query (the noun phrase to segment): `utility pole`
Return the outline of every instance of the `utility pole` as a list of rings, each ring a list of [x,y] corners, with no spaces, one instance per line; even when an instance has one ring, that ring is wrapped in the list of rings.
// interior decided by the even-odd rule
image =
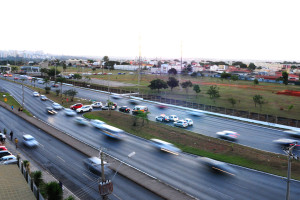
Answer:
[[[24,110],[24,79],[22,79],[22,107]]]
[[[289,193],[290,189],[290,184],[291,168],[291,162],[292,158],[297,159],[299,158],[296,155],[295,158],[293,152],[292,154],[293,149],[297,146],[297,142],[292,144],[288,147],[283,149],[283,150],[288,156],[288,162],[287,179],[287,185],[286,196],[286,200],[289,200],[290,192]]]
[[[140,75],[141,71],[140,73],[141,69],[141,37],[139,34],[139,63],[138,78],[138,94],[140,94]]]
[[[99,191],[101,196],[103,200],[108,200],[108,195],[112,193],[113,191],[113,184],[111,180],[107,180],[105,179],[104,162],[104,158],[102,149],[100,147],[100,151],[99,154],[100,152],[101,166],[101,182],[99,184]]]

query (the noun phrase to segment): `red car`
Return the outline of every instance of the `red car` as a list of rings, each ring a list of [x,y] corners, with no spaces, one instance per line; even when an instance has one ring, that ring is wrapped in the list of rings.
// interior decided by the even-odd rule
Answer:
[[[8,149],[4,146],[0,146],[0,151],[6,151]]]
[[[14,80],[19,80],[19,77],[14,77]]]
[[[78,104],[75,104],[71,106],[70,105],[70,109],[75,110],[82,107],[84,105],[80,103],[76,103]]]

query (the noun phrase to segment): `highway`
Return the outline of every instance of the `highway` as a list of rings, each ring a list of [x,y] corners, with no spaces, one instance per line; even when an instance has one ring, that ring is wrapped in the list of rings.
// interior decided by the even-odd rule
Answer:
[[[20,142],[19,148],[20,148],[32,159],[41,165],[45,169],[50,172],[77,196],[82,199],[101,199],[98,190],[98,184],[99,176],[92,173],[84,166],[83,161],[87,157],[81,153],[75,150],[71,147],[51,136],[28,123],[22,119],[1,107],[0,108],[0,125],[1,129],[6,128],[8,131],[13,130],[14,136],[18,138]],[[118,174],[114,179],[114,192],[108,198],[116,200],[139,199],[161,199],[161,198],[129,180]],[[37,148],[30,149],[23,145],[21,137],[25,134],[29,134],[35,137],[40,144]],[[110,171],[106,174],[112,175],[114,171]]]
[[[37,117],[86,142],[96,147],[104,147],[108,149],[108,153],[120,159],[124,158],[129,153],[133,151],[137,153],[134,157],[127,162],[139,169],[144,171],[175,187],[180,189],[200,199],[283,199],[285,195],[286,181],[282,178],[238,167],[234,167],[238,173],[236,176],[226,176],[210,172],[196,160],[194,156],[184,154],[177,156],[163,153],[151,147],[147,141],[134,136],[129,135],[122,141],[117,141],[108,139],[96,129],[90,126],[82,127],[75,124],[72,118],[65,116],[63,111],[59,111],[57,115],[53,116],[46,115],[44,107],[51,105],[51,101],[43,102],[38,98],[32,96],[32,91],[26,88],[25,91],[25,107]],[[209,116],[204,117],[194,118],[195,125],[191,129],[207,130],[208,134],[214,135],[219,126],[222,127],[221,131],[226,129],[238,131],[242,136],[249,133],[249,140],[255,140],[254,136],[250,134],[256,135],[266,143],[270,140],[270,147],[276,149],[274,145],[271,145],[272,138],[282,137],[282,132],[253,125],[246,124],[231,120],[226,120]],[[13,95],[17,99],[21,102],[21,86],[16,84],[1,80],[0,85]],[[82,95],[91,99],[101,100],[107,98],[106,95],[75,88],[79,92],[78,96]],[[291,188],[291,199],[298,199],[300,193],[299,189],[300,183],[296,181],[292,181]],[[153,105],[148,104],[151,114],[151,119],[162,112]],[[176,109],[168,110],[163,113],[171,112],[176,115],[181,116],[185,114],[184,110]],[[116,101],[120,106],[127,101],[123,99]]]

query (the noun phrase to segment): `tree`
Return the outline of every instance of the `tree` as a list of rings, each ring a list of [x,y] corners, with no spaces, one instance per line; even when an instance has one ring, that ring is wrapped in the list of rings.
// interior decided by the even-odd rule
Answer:
[[[257,103],[258,105],[259,103],[260,109],[261,110],[263,104],[267,103],[266,102],[261,95],[255,95],[254,97],[253,95],[253,100],[256,108]]]
[[[71,67],[72,65],[71,61],[69,64],[68,62],[68,66]]]
[[[152,90],[157,89],[159,93],[160,88],[161,89],[165,89],[169,87],[168,86],[166,82],[164,80],[160,79],[155,79],[151,81],[149,86],[148,87]]]
[[[65,64],[65,60],[62,65],[64,73],[66,71],[67,67],[66,62]]]
[[[31,80],[33,83],[34,81],[34,86],[35,88],[35,83],[37,80],[36,76],[35,78],[34,76]]]
[[[56,92],[56,96],[59,96],[60,91],[61,90],[57,89],[54,91]]]
[[[188,88],[193,86],[192,82],[190,81],[184,81],[186,82],[182,82],[181,85],[182,87],[186,89],[186,93],[188,93]]]
[[[108,62],[109,61],[109,57],[108,56],[104,56],[102,60],[105,62]]]
[[[46,86],[47,87],[50,82],[49,78],[44,78],[44,83]]]
[[[81,75],[76,73],[75,75],[74,73],[74,79],[79,80],[77,79],[82,79],[82,76]]]
[[[168,79],[167,84],[171,89],[172,92],[173,88],[180,86],[179,85],[179,81],[174,77],[169,77],[169,81]]]
[[[192,72],[193,68],[190,64],[189,65],[188,64],[186,68],[188,72]]]
[[[248,67],[249,69],[253,71],[254,69],[255,71],[256,67],[254,63],[250,63]]]
[[[57,182],[53,181],[54,182],[47,183],[46,186],[46,193],[48,198],[46,199],[51,200],[61,200],[63,196],[62,194],[62,190],[60,186]]]
[[[39,187],[42,182],[42,172],[40,171],[36,171],[31,174],[33,178],[33,180],[36,186]]]
[[[282,72],[283,84],[287,85],[288,83],[288,73],[285,71]]]
[[[219,98],[220,96],[218,87],[215,85],[214,85],[210,86],[210,87],[207,92],[207,93],[210,97],[210,99],[212,99],[215,103],[215,99]]]
[[[256,68],[258,69],[262,69],[262,67],[260,66],[258,67]]]
[[[62,77],[59,77],[55,80],[58,82],[60,82],[60,90],[61,88],[60,92],[62,98],[62,86],[65,81],[66,83],[66,78]]]
[[[107,99],[107,103],[109,112],[109,116],[111,116],[111,107],[112,107],[114,103],[112,101],[108,100]]]
[[[235,104],[237,103],[235,99],[233,98],[229,98],[228,100],[230,104],[234,107]]]
[[[96,71],[96,68],[94,67],[93,66],[92,71]]]
[[[51,89],[51,88],[46,86],[44,89],[45,89],[46,94],[49,94]]]
[[[71,97],[71,101],[73,101],[75,96],[76,96],[78,92],[74,89],[71,89],[64,91],[64,93],[66,96],[70,96]]]
[[[239,62],[235,62],[231,65],[235,66],[239,65],[241,69],[242,68],[247,68],[247,65],[242,62],[238,61]]]
[[[42,76],[44,76],[44,74],[47,74],[48,70],[47,68],[41,68],[41,70],[40,71]]]
[[[195,85],[194,84],[193,89],[197,94],[197,98],[198,96],[198,95],[201,91],[200,86],[199,85]]]
[[[177,74],[177,70],[174,68],[172,68],[168,70],[168,74],[171,75],[176,75]]]
[[[60,74],[60,71],[54,68],[52,68],[48,70],[47,73],[49,77],[54,77],[56,75]]]
[[[231,77],[231,74],[227,73],[225,72],[226,71],[222,72],[220,76],[221,80],[226,79]]]
[[[256,79],[254,79],[253,83],[254,85],[258,85],[259,83],[260,82]]]
[[[13,66],[12,65],[11,70],[13,73],[17,71],[18,69],[18,67],[17,66]]]
[[[238,76],[236,75],[232,75],[231,78],[231,80],[236,81],[238,80]]]

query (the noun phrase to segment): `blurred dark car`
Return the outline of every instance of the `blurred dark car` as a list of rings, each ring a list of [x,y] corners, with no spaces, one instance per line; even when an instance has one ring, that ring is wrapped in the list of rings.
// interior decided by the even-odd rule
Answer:
[[[128,102],[133,105],[138,105],[140,103],[136,100],[132,99],[131,98]]]
[[[159,105],[161,104],[155,106],[160,109],[165,109],[169,107],[165,105]]]
[[[120,113],[121,112],[124,112],[129,113],[130,112],[130,108],[127,107],[127,106],[123,106],[119,108]]]
[[[231,175],[235,175],[237,172],[231,167],[226,163],[220,161],[214,160],[210,158],[205,157],[201,157],[197,159],[199,159],[200,163],[206,166],[210,169],[214,171],[219,173],[223,173]]]
[[[300,131],[292,130],[283,131],[286,133],[290,136],[292,137],[296,137],[299,138],[300,136]]]

